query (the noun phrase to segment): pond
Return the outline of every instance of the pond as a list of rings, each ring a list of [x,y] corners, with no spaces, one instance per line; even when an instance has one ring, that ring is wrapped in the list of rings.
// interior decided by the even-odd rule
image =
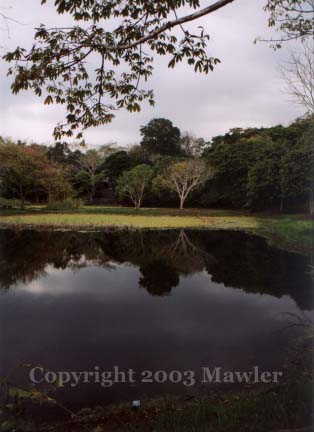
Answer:
[[[182,231],[50,232],[0,230],[1,253],[0,270],[0,330],[1,340],[0,371],[2,377],[19,364],[43,365],[49,371],[112,371],[115,366],[121,371],[133,370],[135,379],[105,387],[95,382],[79,382],[77,386],[66,385],[56,391],[58,399],[68,406],[77,407],[134,400],[169,393],[190,395],[229,385],[217,382],[201,383],[205,368],[213,369],[219,367],[224,371],[248,371],[257,366],[263,371],[281,371],[298,330],[288,326],[293,316],[311,316],[313,307],[312,286],[308,257],[269,247],[262,238],[238,232],[226,231]],[[186,371],[195,371],[195,385],[189,385],[176,378]],[[29,371],[17,371],[12,378],[15,382],[29,380]],[[139,378],[143,371],[152,371],[154,380],[143,383]],[[164,383],[163,373],[168,376]]]

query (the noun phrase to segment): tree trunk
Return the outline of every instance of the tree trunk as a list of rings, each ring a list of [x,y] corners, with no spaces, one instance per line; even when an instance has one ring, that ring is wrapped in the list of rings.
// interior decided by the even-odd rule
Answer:
[[[185,200],[184,197],[180,197],[180,210],[184,209],[184,204]]]
[[[92,204],[95,193],[95,185],[92,181],[91,183],[91,187],[89,195],[89,204]]]
[[[310,190],[308,196],[308,204],[309,212],[310,216],[313,216],[314,214],[314,197],[313,190]]]
[[[24,188],[20,187],[19,192],[21,204],[21,209],[24,209],[25,207],[25,198],[24,194],[23,189]]]

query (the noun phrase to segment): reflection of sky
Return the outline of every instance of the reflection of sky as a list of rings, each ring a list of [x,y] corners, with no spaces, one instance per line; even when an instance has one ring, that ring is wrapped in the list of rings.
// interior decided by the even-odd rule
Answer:
[[[108,294],[111,302],[121,301],[132,291],[132,296],[127,302],[132,303],[144,298],[149,302],[174,303],[176,299],[189,298],[189,302],[195,300],[199,308],[203,307],[200,296],[208,308],[208,301],[214,311],[231,304],[233,308],[239,307],[257,310],[262,310],[269,316],[281,315],[287,312],[292,313],[301,313],[294,300],[288,295],[278,298],[267,294],[247,293],[241,289],[228,288],[223,285],[212,282],[206,270],[201,273],[180,277],[180,285],[179,290],[174,288],[171,294],[172,299],[165,297],[151,299],[144,289],[138,286],[138,281],[140,277],[139,269],[131,265],[112,263],[110,268],[106,269],[92,266],[78,270],[67,269],[63,270],[56,269],[52,266],[47,266],[46,271],[47,275],[27,284],[17,284],[16,293],[26,293],[46,297],[65,297],[73,294],[83,296],[88,295],[88,298],[101,302],[108,302]],[[191,292],[191,287],[196,287],[197,295]]]
[[[247,370],[256,365],[265,370],[280,370],[286,359],[292,336],[297,335],[295,329],[287,329],[292,314],[309,316],[310,312],[301,311],[310,308],[311,279],[304,274],[307,258],[268,248],[264,241],[237,233],[211,232],[201,238],[195,233],[144,233],[141,244],[137,245],[138,238],[130,234],[121,240],[118,236],[56,234],[52,240],[47,234],[25,233],[19,237],[7,231],[3,237],[5,250],[1,276],[11,289],[0,291],[0,342],[3,349],[0,353],[0,376],[20,362],[41,364],[52,370],[69,371],[93,371],[95,364],[106,370],[116,365],[123,369],[132,368],[136,370],[200,370],[201,366],[215,367],[220,366],[227,370]],[[153,393],[173,391],[165,386],[161,388],[137,386],[123,390],[124,398],[141,398],[145,390]],[[85,405],[87,399],[97,399],[95,386],[78,390],[77,399]],[[50,246],[46,254],[41,248],[33,249],[28,261],[15,250],[29,250],[33,245]],[[120,390],[115,387],[106,392],[108,402],[121,400]],[[177,241],[180,247],[174,256],[166,245]],[[180,255],[186,244],[191,246],[187,253]],[[30,279],[29,283],[9,283]],[[194,247],[198,253],[193,255]]]
[[[136,370],[200,370],[202,366],[214,367],[221,366],[227,370],[248,370],[256,364],[265,370],[279,370],[285,357],[289,339],[288,331],[282,329],[287,326],[287,312],[298,314],[302,313],[289,295],[279,298],[266,294],[247,293],[240,289],[227,288],[222,284],[214,283],[206,271],[185,277],[181,276],[179,285],[173,289],[169,296],[152,296],[138,283],[141,276],[139,269],[132,265],[111,263],[111,269],[92,266],[74,270],[70,269],[60,270],[47,266],[46,275],[26,285],[20,284],[0,296],[0,320],[3,350],[0,355],[1,374],[21,362],[44,365],[52,370],[71,371],[93,370],[95,364],[107,370],[117,364],[122,369],[132,368]],[[148,387],[145,383],[144,390],[139,387],[121,389],[117,386],[105,391],[108,401],[142,397],[143,391],[149,391],[153,394],[173,390],[163,387]],[[98,387],[85,387],[76,393],[77,402],[85,404],[87,400],[103,400],[104,395]],[[69,399],[73,402],[73,392]]]

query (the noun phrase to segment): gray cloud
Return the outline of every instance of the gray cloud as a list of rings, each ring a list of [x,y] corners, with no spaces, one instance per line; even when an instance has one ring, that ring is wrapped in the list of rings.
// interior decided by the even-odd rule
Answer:
[[[265,43],[253,44],[255,36],[268,36],[267,16],[262,9],[264,1],[259,0],[237,0],[229,6],[195,23],[188,24],[191,29],[202,24],[212,37],[207,48],[210,54],[221,59],[222,63],[208,76],[196,74],[185,63],[172,70],[168,70],[166,58],[156,58],[154,75],[149,82],[149,87],[154,88],[157,105],[153,108],[144,105],[140,113],[119,112],[112,124],[90,130],[86,134],[86,141],[92,145],[115,141],[123,146],[140,140],[139,127],[154,117],[165,117],[170,119],[182,130],[187,130],[208,139],[218,134],[227,132],[230,127],[269,126],[279,123],[286,124],[304,113],[301,108],[291,103],[284,91],[284,86],[277,67],[287,56],[286,50],[275,52]],[[40,142],[53,143],[52,131],[55,124],[61,119],[65,110],[61,107],[47,107],[36,97],[29,92],[15,96],[10,93],[10,80],[5,75],[6,65],[1,64],[1,110],[0,135]],[[59,26],[72,24],[69,16],[59,16],[55,14],[52,0],[45,6],[40,6],[40,0],[4,0],[1,4],[7,14],[18,20],[21,24],[9,22],[10,32],[9,38],[6,29],[1,25],[1,45],[8,50],[18,45],[28,47],[32,44],[33,28],[42,23]]]

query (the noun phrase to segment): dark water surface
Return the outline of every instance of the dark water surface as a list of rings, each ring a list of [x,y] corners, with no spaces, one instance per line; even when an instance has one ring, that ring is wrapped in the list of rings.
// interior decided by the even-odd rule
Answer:
[[[248,371],[257,364],[261,370],[280,371],[285,361],[291,338],[291,330],[285,329],[291,320],[291,314],[310,316],[313,308],[312,285],[309,269],[309,258],[269,247],[263,239],[238,232],[214,231],[166,231],[91,233],[21,231],[1,230],[0,283],[0,371],[2,376],[19,363],[40,364],[53,371],[93,371],[96,365],[102,370],[110,370],[116,365],[122,370],[133,369],[138,377],[141,371],[193,370],[198,375],[202,367],[220,367],[228,371]],[[159,383],[116,384],[109,388],[83,383],[76,388],[58,389],[58,396],[69,405],[78,406],[124,401],[172,392],[183,394],[211,390],[215,384],[198,384],[187,388],[181,384]],[[18,373],[13,379],[23,379]]]

